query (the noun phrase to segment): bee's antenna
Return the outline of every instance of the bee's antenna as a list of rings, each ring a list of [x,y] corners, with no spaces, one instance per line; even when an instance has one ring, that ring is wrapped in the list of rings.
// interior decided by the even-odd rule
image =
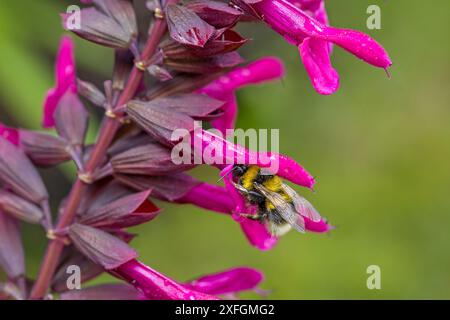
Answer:
[[[217,181],[218,182],[222,181],[222,180],[235,170],[237,167],[237,166],[234,167],[224,175],[220,177]]]

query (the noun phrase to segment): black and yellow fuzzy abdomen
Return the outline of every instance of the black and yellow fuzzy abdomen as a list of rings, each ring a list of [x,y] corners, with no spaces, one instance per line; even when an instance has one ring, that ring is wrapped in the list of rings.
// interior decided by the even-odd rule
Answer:
[[[282,185],[283,184],[281,179],[277,176],[271,176],[262,183],[264,187],[273,192],[277,193],[283,197],[286,201],[287,202],[291,203],[292,201],[291,197],[287,194],[285,193],[283,188]],[[266,200],[266,205],[267,209],[272,210],[270,211],[275,210],[275,206],[267,199]]]
[[[261,171],[259,167],[254,165],[250,165],[246,170],[240,178],[239,182],[244,188],[251,193],[247,194],[247,198],[251,203],[255,203],[259,205],[261,209],[270,211],[274,211],[275,209],[274,205],[267,199],[263,198],[263,196],[257,197],[254,195],[259,192],[252,192],[250,191],[254,191],[254,182],[261,184],[269,190],[276,193],[280,194],[287,202],[292,202],[292,199],[284,192],[283,187],[283,182],[278,176],[274,175],[261,175]]]
[[[259,206],[258,214],[253,219],[266,224],[269,231],[272,235],[281,236],[291,229],[291,227],[278,212],[275,206],[259,191],[255,188],[254,184],[257,183],[264,186],[268,190],[282,196],[286,203],[289,203],[293,205],[293,199],[284,191],[283,182],[277,175],[265,175],[261,174],[261,169],[257,166],[252,165],[248,166],[237,166],[233,177],[238,178],[238,184],[246,190],[241,192],[250,204]]]

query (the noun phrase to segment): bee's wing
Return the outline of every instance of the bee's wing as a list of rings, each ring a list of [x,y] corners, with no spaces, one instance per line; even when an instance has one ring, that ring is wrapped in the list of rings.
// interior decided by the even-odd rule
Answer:
[[[305,231],[305,223],[303,217],[295,211],[293,206],[284,199],[280,194],[273,192],[269,190],[261,184],[255,182],[254,185],[256,189],[260,192],[273,204],[277,211],[285,221],[298,231],[304,233]]]
[[[248,194],[248,190],[246,189],[242,186],[232,181],[232,183],[236,189],[242,193],[247,194]]]
[[[287,195],[288,195],[292,198],[296,211],[301,215],[315,222],[317,222],[321,220],[321,216],[320,215],[317,211],[312,205],[311,203],[301,196],[294,190],[289,186],[285,184],[283,184],[283,188]]]

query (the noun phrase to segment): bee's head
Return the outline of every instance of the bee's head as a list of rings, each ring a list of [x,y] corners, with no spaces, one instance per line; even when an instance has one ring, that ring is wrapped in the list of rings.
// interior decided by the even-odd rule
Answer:
[[[232,170],[234,178],[235,177],[239,177],[243,175],[247,169],[249,167],[246,165],[235,165]]]

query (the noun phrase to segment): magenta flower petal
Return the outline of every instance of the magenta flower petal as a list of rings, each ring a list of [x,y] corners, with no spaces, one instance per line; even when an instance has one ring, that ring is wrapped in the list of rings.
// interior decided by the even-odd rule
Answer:
[[[56,68],[57,84],[62,86],[68,88],[75,85],[76,81],[75,69],[74,46],[72,39],[68,36],[64,36],[61,41],[60,45],[56,64]]]
[[[245,218],[241,222],[240,220],[240,225],[242,230],[246,236],[248,240],[252,245],[260,250],[264,251],[272,249],[277,243],[278,239],[270,234],[265,226],[257,221]]]
[[[326,25],[329,25],[329,22],[328,15],[325,8],[325,4],[324,0],[314,0],[309,2],[315,2],[311,5],[315,6],[311,9],[313,10],[316,9],[314,12],[313,17],[320,22]]]
[[[202,183],[196,186],[195,186],[187,193],[182,197],[176,200],[177,203],[189,203],[205,209],[220,213],[231,214],[234,208],[234,203],[227,192],[224,187],[209,184],[207,183]]]
[[[256,289],[259,284],[263,281],[264,277],[263,273],[255,269],[244,267],[234,268],[221,272],[204,276],[190,282],[186,283],[186,286],[194,290],[208,294],[214,295],[231,294],[243,291]]]
[[[200,292],[192,289],[187,286],[180,284],[136,260],[132,260],[127,262],[111,272],[114,275],[128,282],[134,286],[145,295],[146,298],[152,300],[219,300],[215,296]]]
[[[64,36],[61,41],[56,61],[56,86],[48,91],[44,101],[44,107],[43,126],[47,128],[53,127],[55,125],[54,114],[59,102],[62,97],[68,90],[72,90],[72,92],[76,92],[76,84],[75,61],[73,47],[73,43],[70,37]]]
[[[325,1],[323,0],[288,0],[288,1],[301,10],[307,13],[307,14],[321,23],[327,25],[329,25],[328,17],[325,6]]]
[[[0,136],[6,139],[10,142],[15,145],[18,145],[19,143],[19,134],[17,129],[7,127],[0,123]]]
[[[285,75],[285,71],[283,63],[279,58],[273,57],[264,57],[253,62],[244,67],[240,67],[233,70],[201,89],[200,91],[220,100],[223,94],[227,95],[228,93],[233,92],[245,86],[259,84],[268,81],[280,79]]]
[[[44,112],[43,115],[42,126],[45,128],[50,128],[54,127],[55,124],[54,115],[56,109],[59,101],[62,96],[62,94],[55,89],[49,89],[46,94],[43,107]]]
[[[310,38],[308,37],[298,46],[303,63],[315,89],[318,93],[326,95],[334,93],[339,88],[339,76],[336,70],[333,69],[330,59],[332,51],[332,43],[326,41]],[[325,4],[323,0],[295,0],[290,2],[324,25],[329,25],[327,13],[325,8]]]
[[[237,101],[235,93],[229,93],[227,97],[222,100],[227,102],[220,108],[223,110],[223,115],[218,118],[214,119],[210,122],[212,127],[218,129],[222,134],[226,135],[226,130],[235,128],[236,118],[237,120],[238,106]]]
[[[192,142],[195,152],[204,155],[203,161],[208,164],[214,165],[222,169],[227,165],[234,164],[254,164],[264,168],[272,169],[270,167],[276,166],[278,170],[272,173],[277,175],[296,184],[309,188],[313,187],[315,180],[305,169],[292,159],[284,155],[274,153],[262,152],[260,153],[248,150],[242,146],[234,144],[210,132],[202,130],[194,130]],[[202,152],[206,149],[218,150],[220,154],[216,154],[211,158]],[[215,161],[220,159],[220,164]]]
[[[306,11],[306,10],[314,12],[318,10],[320,7],[320,6],[324,4],[324,0],[289,0],[289,2],[290,2],[299,8]]]
[[[392,61],[382,46],[368,35],[358,31],[349,29],[341,29],[329,27],[321,37],[323,40],[327,40],[332,42],[353,54],[364,61],[374,66],[386,69],[392,65]]]
[[[284,76],[285,72],[284,66],[281,60],[275,57],[266,57],[255,61],[244,67],[237,68],[216,80],[198,91],[213,98],[227,102],[222,108],[224,113],[220,118],[214,119],[211,123],[214,128],[219,129],[225,135],[227,129],[231,129],[235,127],[238,108],[236,98],[235,91],[246,86],[260,84],[268,81],[280,79]]]
[[[325,41],[311,38],[307,38],[299,45],[299,49],[302,60],[307,72],[316,91],[321,94],[328,95],[333,93],[339,88],[339,76],[336,70],[332,67],[330,59],[330,51],[329,44]]]
[[[334,227],[330,225],[323,219],[317,222],[315,222],[307,218],[304,218],[305,222],[305,226],[306,230],[313,232],[320,233],[325,233],[330,231],[334,229]]]
[[[307,37],[328,41],[336,44],[363,60],[377,67],[386,68],[390,67],[392,63],[386,51],[374,40],[367,35],[358,31],[330,27],[309,16],[306,12],[302,10],[290,2],[285,0],[263,0],[252,5],[253,9],[261,16],[265,23],[269,25],[276,31],[286,38],[287,41],[297,46],[303,42]]]

